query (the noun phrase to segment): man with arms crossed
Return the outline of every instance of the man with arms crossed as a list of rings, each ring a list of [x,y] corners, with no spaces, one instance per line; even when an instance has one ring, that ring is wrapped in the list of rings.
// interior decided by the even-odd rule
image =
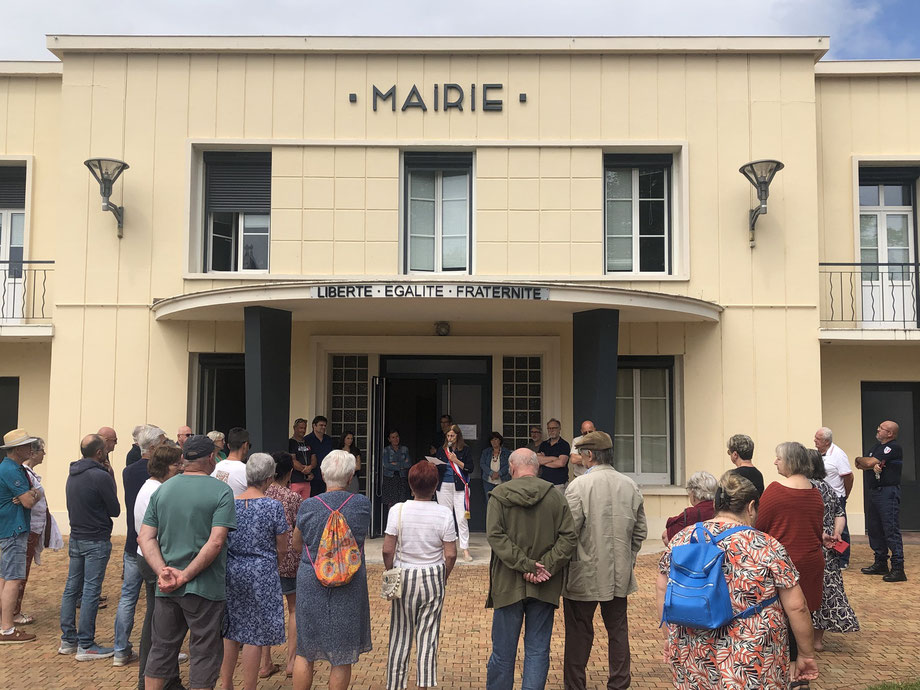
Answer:
[[[575,548],[576,537],[570,512],[562,495],[548,482],[537,477],[539,463],[533,451],[523,447],[511,453],[509,463],[512,479],[490,491],[487,515],[487,537],[492,550],[489,593],[486,606],[494,608],[492,630],[492,651],[487,668],[487,690],[511,690],[513,686],[515,661],[521,626],[525,625],[523,688],[534,690],[544,687],[549,666],[549,653],[554,614],[558,606],[564,568]]]
[[[186,440],[184,454],[187,464],[183,473],[164,483],[151,497],[138,540],[145,559],[158,578],[158,588],[152,626],[152,641],[145,671],[146,690],[162,690],[167,679],[177,677],[178,652],[186,633],[190,631],[190,688],[212,689],[218,678],[223,656],[222,626],[226,596],[226,542],[228,531],[237,527],[233,492],[227,484],[209,476],[214,468],[215,445],[207,436],[193,435]]]
[[[32,442],[37,440],[22,429],[17,429],[5,434],[2,449],[5,455],[0,464],[0,644],[16,644],[34,640],[36,636],[15,628],[14,615],[21,585],[26,579],[27,549],[30,530],[30,509],[45,495],[40,487],[33,488],[22,465],[32,456]]]
[[[900,495],[900,484],[903,461],[903,448],[896,442],[899,432],[899,425],[891,420],[882,422],[877,428],[876,437],[877,442],[865,457],[857,457],[855,461],[856,467],[864,471],[864,484],[867,497],[866,524],[869,541],[875,557],[874,565],[860,569],[863,574],[882,575],[885,582],[899,582],[907,580],[904,568],[904,553],[899,521]],[[889,571],[888,562],[889,550],[891,554],[891,566]]]

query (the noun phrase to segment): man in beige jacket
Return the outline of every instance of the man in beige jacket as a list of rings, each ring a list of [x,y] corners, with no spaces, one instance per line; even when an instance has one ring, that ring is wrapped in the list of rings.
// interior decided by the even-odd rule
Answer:
[[[635,481],[612,468],[613,454],[611,436],[601,431],[594,431],[583,435],[575,449],[587,471],[570,483],[565,493],[579,538],[576,551],[568,566],[562,592],[565,624],[564,687],[568,690],[584,690],[586,686],[586,668],[594,638],[593,619],[598,603],[608,636],[609,658],[607,690],[629,688],[631,680],[626,596],[637,590],[634,569],[636,557],[648,532],[642,495]]]

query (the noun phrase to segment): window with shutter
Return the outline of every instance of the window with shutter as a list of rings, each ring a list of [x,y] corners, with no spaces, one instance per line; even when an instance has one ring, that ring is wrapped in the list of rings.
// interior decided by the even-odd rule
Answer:
[[[271,154],[267,152],[204,152],[205,176],[205,208],[207,228],[206,261],[205,271],[267,271],[269,267],[271,189]]]

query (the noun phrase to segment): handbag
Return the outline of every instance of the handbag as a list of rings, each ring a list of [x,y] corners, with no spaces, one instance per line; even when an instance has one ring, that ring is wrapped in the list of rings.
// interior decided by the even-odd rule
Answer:
[[[402,577],[403,569],[399,567],[394,567],[384,571],[381,584],[381,598],[388,600],[392,600],[400,598],[402,593]],[[399,548],[402,516],[402,512],[405,504],[403,503],[400,507],[398,524],[396,554],[396,558],[399,559]]]

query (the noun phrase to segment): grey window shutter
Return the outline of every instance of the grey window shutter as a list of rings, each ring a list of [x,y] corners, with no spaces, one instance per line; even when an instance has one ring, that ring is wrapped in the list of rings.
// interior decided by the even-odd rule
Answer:
[[[271,206],[271,154],[267,152],[205,152],[204,159],[206,170],[206,204],[207,212],[236,212],[269,213]]]
[[[17,209],[25,209],[26,175],[26,167],[21,166],[0,166],[0,208]]]

